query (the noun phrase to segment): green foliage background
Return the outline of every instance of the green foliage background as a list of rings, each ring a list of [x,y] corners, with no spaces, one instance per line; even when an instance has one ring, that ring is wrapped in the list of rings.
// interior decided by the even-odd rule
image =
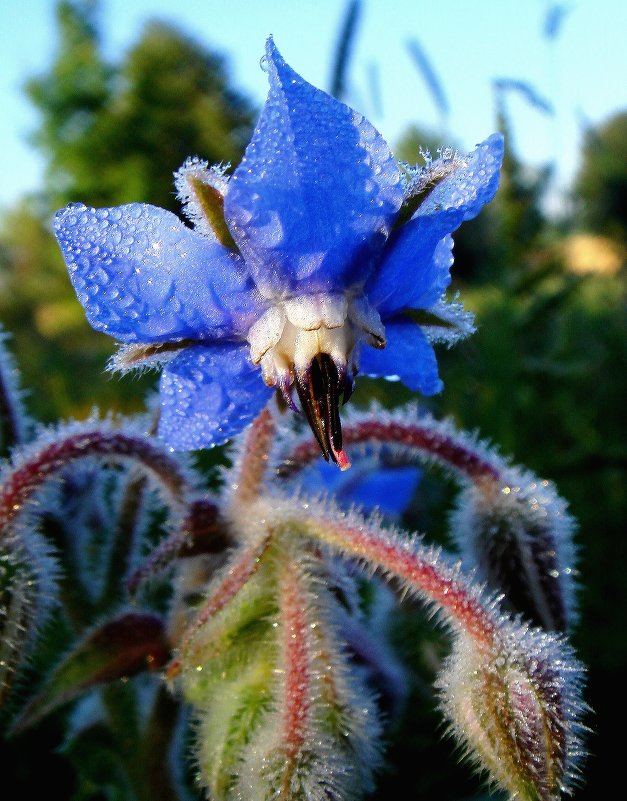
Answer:
[[[508,145],[501,188],[494,203],[456,236],[456,288],[477,317],[478,331],[469,341],[439,355],[445,393],[428,403],[438,415],[451,414],[460,426],[478,430],[518,462],[555,481],[579,521],[581,624],[573,636],[582,658],[590,667],[589,701],[597,712],[588,722],[597,733],[590,740],[591,757],[578,798],[597,798],[606,778],[614,773],[618,744],[610,737],[627,661],[625,570],[627,553],[625,534],[625,378],[627,374],[627,328],[625,318],[625,249],[627,241],[627,112],[586,134],[580,173],[573,189],[573,213],[557,225],[541,209],[549,170],[534,174],[515,156],[503,103],[496,124],[506,133]],[[30,81],[25,89],[41,115],[32,143],[45,155],[48,167],[43,191],[8,210],[0,221],[0,319],[14,335],[14,347],[29,395],[28,406],[43,421],[86,415],[92,406],[129,411],[141,408],[154,378],[117,380],[102,372],[113,343],[90,329],[74,296],[49,225],[54,209],[75,200],[99,206],[142,200],[177,211],[170,177],[189,154],[214,162],[238,163],[257,112],[230,84],[224,60],[173,27],[151,22],[118,64],[106,63],[101,54],[96,3],[74,1],[58,3],[58,52],[48,71]],[[478,786],[465,768],[451,767],[451,744],[441,740],[439,719],[425,691],[443,650],[431,628],[406,610],[399,615],[396,640],[416,669],[409,712],[391,727],[390,770],[383,775],[378,798],[386,798],[413,783],[414,797],[477,798]],[[108,782],[98,784],[95,777],[107,774],[110,743],[92,742],[89,755],[68,746],[65,758],[47,753],[59,744],[63,724],[49,723],[10,753],[16,778],[25,791],[44,773],[55,778],[59,792],[73,799],[125,798]],[[436,509],[448,496],[426,480],[410,521],[435,539],[446,540],[444,515]],[[578,231],[597,235],[599,269],[574,273],[566,245]],[[363,382],[355,398],[359,404],[374,395],[391,406],[410,397],[401,386]],[[415,163],[419,144],[438,142],[415,126],[396,147],[398,158]],[[603,271],[603,247],[614,253],[614,267]],[[69,764],[93,766],[92,772],[70,768]]]

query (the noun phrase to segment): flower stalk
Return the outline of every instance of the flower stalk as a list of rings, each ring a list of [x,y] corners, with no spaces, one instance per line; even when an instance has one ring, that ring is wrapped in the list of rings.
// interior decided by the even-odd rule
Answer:
[[[146,437],[118,429],[111,429],[105,424],[95,427],[89,423],[61,429],[54,437],[42,438],[17,456],[5,475],[0,492],[0,532],[5,532],[33,495],[47,480],[58,475],[66,468],[79,460],[95,457],[133,463],[141,466],[158,481],[158,485],[166,494],[175,507],[180,507],[188,490],[188,480],[180,463],[154,441]]]
[[[418,596],[437,607],[449,622],[483,645],[492,645],[496,631],[494,616],[489,607],[460,571],[459,566],[449,567],[435,549],[423,546],[422,539],[383,529],[374,522],[366,525],[363,520],[335,509],[322,514],[306,502],[302,507],[307,516],[303,523],[292,517],[285,523],[286,529],[330,546],[348,558],[357,558],[371,569],[380,571],[387,577],[399,580],[405,592]]]

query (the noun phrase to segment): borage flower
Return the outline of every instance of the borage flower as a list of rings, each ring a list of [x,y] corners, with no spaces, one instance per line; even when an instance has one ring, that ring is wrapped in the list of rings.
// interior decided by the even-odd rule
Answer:
[[[116,369],[162,365],[160,434],[173,449],[195,449],[222,443],[243,428],[267,402],[271,387],[277,387],[293,409],[293,388],[325,457],[346,468],[349,462],[343,450],[339,406],[350,395],[357,370],[373,376],[397,376],[411,389],[430,395],[442,389],[431,341],[437,338],[452,341],[472,329],[458,305],[443,303],[452,261],[452,231],[477,212],[496,193],[503,138],[493,135],[465,158],[448,152],[416,172],[399,167],[381,135],[358,113],[304,81],[286,64],[269,38],[265,61],[270,83],[269,96],[243,160],[230,178],[222,169],[191,158],[176,175],[176,187],[194,229],[187,228],[173,213],[142,203],[98,210],[74,203],[56,215],[55,228],[76,292],[93,327],[125,343],[112,365]],[[410,310],[429,310],[422,328]]]

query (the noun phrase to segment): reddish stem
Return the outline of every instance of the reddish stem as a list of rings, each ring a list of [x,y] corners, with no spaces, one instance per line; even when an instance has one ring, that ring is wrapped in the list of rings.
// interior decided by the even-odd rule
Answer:
[[[282,660],[284,667],[284,696],[282,705],[283,727],[283,739],[287,747],[287,757],[293,760],[298,753],[305,739],[310,704],[308,694],[310,679],[310,658],[308,638],[306,609],[303,590],[299,580],[299,572],[295,564],[289,560],[283,567],[280,585],[280,608],[282,616]]]
[[[364,560],[374,567],[398,577],[421,595],[440,606],[460,628],[482,644],[491,644],[496,630],[495,622],[491,613],[454,570],[443,564],[434,564],[433,559],[424,555],[424,549],[411,540],[371,531],[364,525],[343,524],[331,519],[318,519],[310,518],[305,525],[307,533],[339,549],[347,556]]]
[[[244,505],[253,501],[258,497],[268,464],[268,455],[274,438],[276,427],[272,414],[266,407],[255,419],[247,435],[243,453],[239,462],[239,471],[234,486],[233,501]]]
[[[404,424],[397,422],[381,422],[369,420],[352,425],[345,426],[343,430],[343,441],[346,446],[373,442],[398,445],[422,451],[475,482],[480,482],[485,479],[498,480],[501,474],[498,468],[470,448],[464,443],[425,426]],[[286,477],[295,473],[319,457],[319,448],[314,440],[308,440],[297,446],[285,460],[279,469],[280,475]]]
[[[127,588],[130,594],[134,595],[142,584],[165,569],[178,557],[189,557],[204,553],[218,553],[226,549],[232,542],[224,523],[220,520],[217,507],[211,501],[201,498],[190,504],[187,514],[179,527],[157,545],[137,569],[133,571],[127,581]]]
[[[163,450],[155,447],[148,439],[118,431],[106,431],[95,429],[72,434],[45,446],[27,458],[25,462],[8,474],[0,490],[0,530],[5,529],[30,497],[48,479],[79,459],[96,456],[129,459],[140,463],[158,477],[176,501],[181,501],[187,484],[179,462],[168,457]]]

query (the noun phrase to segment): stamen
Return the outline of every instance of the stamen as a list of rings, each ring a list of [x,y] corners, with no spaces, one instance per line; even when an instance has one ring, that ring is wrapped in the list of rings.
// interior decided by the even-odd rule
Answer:
[[[300,410],[295,403],[292,395],[293,387],[289,374],[281,374],[277,383],[280,394],[286,404],[290,409],[298,414]]]
[[[354,391],[355,385],[355,375],[356,371],[354,368],[352,372],[347,370],[344,378],[343,387],[343,398],[342,403],[343,405],[347,403],[351,397]]]
[[[296,412],[300,412],[293,395],[294,386],[299,394],[300,404],[325,459],[336,463],[343,471],[351,465],[342,447],[342,433],[339,410],[351,397],[357,368],[354,357],[356,347],[361,343],[378,348],[385,348],[385,329],[378,313],[362,295],[320,293],[315,295],[301,295],[274,302],[250,328],[247,335],[252,363],[260,365],[264,382],[270,387],[275,387],[282,403]]]
[[[306,370],[298,372],[296,386],[303,411],[326,461],[331,460],[344,470],[351,466],[342,447],[342,432],[339,412],[341,388],[345,386],[345,372],[341,374],[332,358],[327,353],[319,353],[314,358]]]
[[[318,357],[316,357],[306,371],[298,371],[296,385],[303,412],[327,462],[330,455],[325,427],[319,406],[321,383],[319,379],[321,372],[318,366]]]

